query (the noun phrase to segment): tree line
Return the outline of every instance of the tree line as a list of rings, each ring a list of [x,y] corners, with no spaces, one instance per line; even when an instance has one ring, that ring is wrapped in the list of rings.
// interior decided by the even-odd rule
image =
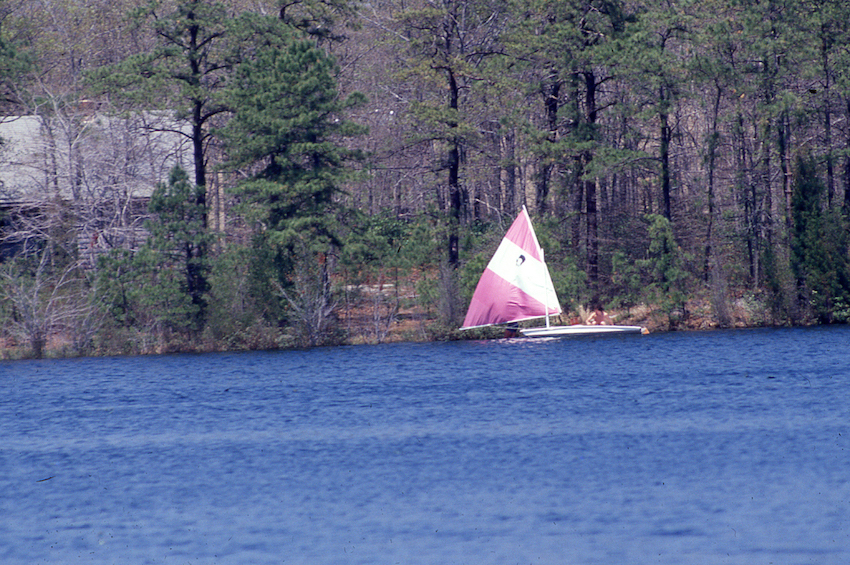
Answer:
[[[216,2],[209,0],[94,2],[0,3],[0,107],[7,120],[28,115],[39,119],[41,175],[24,192],[6,187],[4,208],[1,314],[5,336],[40,356],[52,334],[64,334],[73,353],[271,347],[382,340],[404,319],[409,338],[452,338],[476,280],[507,225],[523,204],[531,210],[565,309],[577,311],[595,297],[628,316],[650,307],[660,327],[686,326],[698,307],[713,325],[733,326],[746,309],[748,324],[845,323],[850,313],[847,223],[850,203],[850,105],[848,7],[838,0],[785,1],[469,0],[351,2],[347,0]],[[80,232],[100,234],[98,256],[87,253]],[[182,139],[180,154],[164,149],[162,137]]]

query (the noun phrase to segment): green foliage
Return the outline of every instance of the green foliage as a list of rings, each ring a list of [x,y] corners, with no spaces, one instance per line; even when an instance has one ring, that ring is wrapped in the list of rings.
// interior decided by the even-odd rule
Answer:
[[[151,235],[143,250],[153,252],[153,268],[172,268],[177,271],[182,291],[190,296],[194,318],[188,326],[198,331],[205,324],[206,294],[210,287],[206,279],[209,269],[209,261],[206,250],[214,237],[206,230],[205,207],[199,204],[199,198],[204,188],[191,185],[184,170],[177,167],[172,170],[168,184],[159,183],[152,195],[148,210],[156,217],[146,225]]]
[[[383,341],[392,325],[397,319],[402,306],[402,290],[400,286],[408,282],[413,269],[410,258],[403,253],[404,245],[410,225],[386,211],[372,217],[360,216],[345,238],[339,262],[346,284],[346,306],[364,308],[370,312],[368,323],[364,324],[365,333],[379,343]]]
[[[545,253],[545,259],[550,272],[557,295],[565,312],[577,310],[579,306],[587,303],[590,299],[588,288],[586,272],[581,269],[575,256],[571,254],[569,245],[563,244],[564,231],[561,222],[554,218],[544,218],[535,221],[535,228],[539,242]]]
[[[185,133],[184,123],[189,126],[194,164],[194,187],[190,186],[184,172],[178,179],[173,171],[168,185],[158,185],[151,199],[151,210],[160,219],[150,224],[151,240],[130,260],[146,283],[142,294],[131,290],[126,296],[136,294],[135,307],[146,305],[151,307],[159,329],[199,332],[205,324],[208,263],[207,251],[210,239],[206,232],[206,150],[210,136],[209,123],[226,110],[219,100],[221,85],[239,50],[230,42],[233,22],[226,5],[215,1],[197,0],[181,0],[175,3],[152,0],[134,11],[131,17],[138,28],[154,33],[155,40],[150,48],[115,63],[95,70],[87,75],[87,84],[95,93],[110,93],[116,102],[123,102],[130,111],[161,110],[173,114],[181,131]],[[127,258],[117,257],[110,261],[120,263]]]
[[[211,122],[227,111],[220,99],[220,91],[234,63],[242,53],[238,38],[234,37],[234,21],[225,4],[206,0],[180,0],[175,4],[161,0],[152,0],[133,12],[132,18],[139,27],[154,34],[156,40],[149,49],[128,57],[116,63],[95,69],[86,75],[87,87],[96,94],[109,94],[114,103],[123,104],[122,109],[135,112],[157,110],[166,115],[172,115],[178,123],[166,125],[170,129],[179,128],[184,136],[188,125],[194,170],[194,182],[199,187],[205,187]],[[205,192],[198,194],[198,204],[205,204]]]
[[[446,145],[441,150],[447,150],[453,145],[474,142],[479,134],[478,128],[462,120],[462,114],[455,108],[448,107],[440,102],[414,102],[411,106],[411,114],[417,121],[419,125],[410,132],[409,137],[411,143],[416,143],[424,141],[440,141]]]
[[[269,349],[277,346],[277,330],[265,322],[262,309],[265,305],[265,297],[272,294],[266,289],[258,289],[253,286],[249,268],[253,251],[250,247],[231,243],[212,260],[209,279],[210,283],[208,318],[204,336],[218,344],[219,348],[228,350],[255,349]]]
[[[118,248],[110,251],[98,257],[96,273],[96,290],[98,303],[105,319],[105,326],[108,332],[114,333],[131,327],[140,322],[139,318],[145,313],[138,307],[138,301],[136,295],[139,286],[143,281],[137,280],[132,261],[132,253],[128,250]]]
[[[801,157],[797,160],[792,198],[793,226],[791,246],[791,265],[803,305],[808,307],[817,320],[828,323],[842,318],[845,306],[850,300],[850,262],[848,258],[848,234],[843,220],[837,212],[824,212],[823,207],[824,186],[817,176],[812,161]],[[837,307],[839,319],[834,315]]]
[[[766,311],[775,321],[785,323],[792,321],[797,322],[801,321],[809,315],[806,307],[801,308],[796,280],[788,254],[787,249],[770,246],[765,249],[762,255],[762,260],[764,275],[764,292],[763,300]]]
[[[634,261],[634,267],[629,267],[628,263],[622,255],[617,256],[616,263],[617,280],[624,288],[627,296],[633,297],[640,294],[667,314],[671,326],[675,326],[684,314],[690,276],[685,263],[685,257],[675,239],[670,221],[662,215],[650,214],[645,217],[648,224],[648,247],[646,251],[646,258]],[[638,284],[643,285],[642,289],[637,288]]]
[[[588,162],[595,162],[607,148],[605,164],[599,163],[592,166],[614,167],[614,151],[605,146],[598,134],[596,120],[596,93],[588,93],[584,81],[589,81],[593,89],[608,79],[605,68],[601,65],[611,58],[612,43],[621,40],[626,20],[623,4],[618,0],[588,0],[561,2],[533,1],[516,5],[522,16],[511,19],[504,37],[508,52],[516,56],[535,78],[524,86],[542,98],[542,107],[548,113],[546,127],[541,128],[539,123],[530,124],[531,149],[545,162],[552,163],[585,155]],[[553,126],[559,128],[558,122],[568,122],[571,127],[558,129],[558,136],[553,136]],[[584,105],[579,101],[585,96]]]
[[[119,62],[93,70],[86,77],[88,86],[98,92],[107,92],[127,103],[134,109],[152,109],[175,110],[180,119],[191,119],[192,110],[199,104],[202,108],[212,101],[212,95],[228,65],[228,49],[225,43],[229,26],[232,21],[224,4],[205,0],[181,0],[174,5],[160,0],[151,0],[128,15],[135,27],[143,31],[153,31],[156,41],[149,50],[137,53]]]
[[[662,292],[668,292],[681,287],[683,282],[689,277],[685,269],[682,254],[673,234],[672,223],[668,219],[656,214],[650,214],[646,218],[649,223],[648,231],[649,243],[648,254],[650,258],[639,265],[649,269],[655,282],[660,288]]]
[[[612,285],[611,292],[615,297],[613,307],[630,307],[640,302],[644,295],[645,286],[641,270],[634,260],[625,251],[619,250],[612,254]]]
[[[843,323],[850,323],[850,300],[842,296],[833,298],[831,315],[834,322]]]
[[[713,268],[715,290],[731,302],[746,287],[774,312],[774,321],[846,321],[850,306],[847,222],[834,212],[843,203],[849,211],[847,122],[850,96],[848,4],[839,0],[750,2],[674,0],[658,3],[588,0],[505,2],[469,1],[371,6],[365,33],[333,51],[358,54],[337,66],[329,47],[357,6],[344,0],[299,0],[274,7],[203,0],[135,1],[132,23],[92,20],[124,9],[30,2],[4,5],[0,43],[0,114],[17,115],[23,98],[45,119],[38,155],[37,202],[22,215],[4,218],[2,240],[37,239],[48,269],[36,277],[35,255],[5,260],[4,331],[22,320],[23,299],[36,295],[36,306],[66,299],[97,287],[114,323],[130,335],[201,334],[232,347],[268,347],[283,328],[287,344],[338,338],[331,309],[340,283],[349,287],[407,278],[416,282],[416,301],[425,314],[454,312],[451,302],[469,297],[501,234],[490,222],[524,200],[537,198],[535,224],[563,305],[587,302],[590,285],[626,307],[645,300],[676,317],[689,290],[688,257],[697,250]],[[195,187],[182,177],[159,186],[151,201],[150,241],[136,253],[116,251],[102,258],[97,286],[76,272],[56,295],[52,290],[78,257],[78,226],[106,233],[106,199],[130,210],[123,196],[162,179],[139,179],[132,159],[118,164],[76,134],[97,117],[106,105],[142,115],[191,137]],[[229,229],[254,228],[247,246],[240,231],[229,232],[224,254],[210,261],[211,240],[205,232],[205,167],[226,158],[224,182],[244,179],[232,193],[239,207],[225,207]],[[361,115],[375,123],[376,175],[367,190],[351,180],[361,160],[351,137],[364,131],[346,118],[364,99],[339,92],[372,87],[375,105]],[[371,210],[392,204],[408,221],[381,211],[358,217],[342,205],[367,201]],[[79,74],[104,61],[121,61],[90,73],[88,102],[73,82]],[[445,269],[445,245],[464,256],[457,272]],[[788,156],[809,151],[813,156],[788,175]],[[669,221],[643,214],[658,210],[661,201]],[[19,189],[10,181],[0,189],[4,197]],[[385,320],[398,307],[386,301]],[[77,321],[51,325],[65,331]],[[70,190],[78,201],[61,203]]]
[[[6,37],[0,32],[0,100],[6,104],[12,104],[19,103],[18,94],[24,85],[25,77],[35,68],[34,53]]]
[[[373,328],[369,330],[379,342],[386,334],[387,324],[395,320],[402,307],[416,306],[425,318],[430,318],[440,307],[443,296],[441,267],[443,260],[440,250],[440,223],[434,221],[432,216],[424,214],[411,219],[401,219],[387,212],[370,217],[360,216],[356,221],[347,223],[350,230],[344,240],[340,258],[340,266],[346,282],[357,287],[369,284],[372,302],[367,304],[374,317]],[[376,288],[393,288],[395,292],[374,293]],[[399,293],[403,289],[413,289],[413,295]],[[366,293],[364,299],[367,303],[371,297]]]
[[[442,234],[442,224],[434,220],[431,214],[423,214],[415,219],[407,228],[407,233],[400,250],[401,254],[410,264],[416,275],[416,299],[418,305],[426,317],[430,317],[434,312],[433,308],[441,302],[440,270],[443,260],[443,254],[441,250]]]
[[[157,251],[149,247],[144,247],[135,253],[120,249],[113,250],[99,258],[97,275],[98,301],[107,319],[101,338],[105,351],[136,354],[151,352],[166,343],[174,333],[184,335],[193,328],[198,312],[185,288],[185,279],[181,279],[179,270],[170,265]]]
[[[362,96],[354,95],[341,101],[335,79],[336,65],[332,59],[307,41],[296,39],[288,26],[270,19],[264,19],[264,41],[256,47],[250,59],[240,62],[228,84],[224,98],[234,116],[218,133],[225,142],[229,158],[225,168],[255,171],[251,177],[237,186],[234,193],[241,199],[243,213],[257,228],[253,243],[257,252],[252,270],[255,288],[273,288],[282,302],[270,305],[266,312],[282,322],[289,312],[290,320],[300,325],[303,337],[311,344],[322,342],[335,305],[326,265],[327,255],[342,242],[335,208],[341,185],[351,173],[351,163],[361,158],[359,153],[345,148],[340,142],[343,138],[364,133],[363,129],[344,118],[344,113],[363,102]]]
[[[210,236],[204,228],[203,210],[194,200],[198,189],[189,183],[185,170],[174,168],[168,184],[159,184],[152,195],[149,210],[155,217],[145,224],[151,234],[146,242],[135,254],[125,250],[115,250],[100,259],[98,269],[104,302],[114,321],[125,326],[139,325],[157,332],[197,332],[203,329],[205,321],[208,263],[207,255],[199,251],[210,243]]]
[[[172,169],[168,184],[158,183],[151,196],[148,209],[157,219],[148,222],[146,226],[150,233],[149,243],[156,248],[180,248],[185,244],[194,247],[208,242],[209,236],[204,233],[204,208],[198,205],[198,196],[203,189],[192,185],[189,181],[186,172],[178,166]]]
[[[345,239],[340,262],[351,274],[351,282],[362,281],[369,284],[379,281],[406,275],[412,265],[410,258],[402,253],[407,239],[408,225],[388,212],[374,216],[361,218],[356,228],[350,231]],[[396,273],[388,276],[390,272]]]
[[[345,39],[341,29],[341,23],[348,27],[356,27],[356,20],[358,3],[347,0],[298,0],[280,3],[279,19],[291,26],[303,31],[316,38],[334,41],[341,41]]]
[[[339,99],[334,75],[336,67],[332,59],[308,43],[281,35],[281,45],[260,46],[252,60],[241,63],[225,95],[234,117],[219,133],[225,141],[229,157],[227,168],[259,167],[259,171],[237,187],[236,193],[243,199],[247,216],[271,232],[268,238],[273,245],[283,246],[306,230],[313,232],[315,238],[334,239],[333,215],[328,213],[343,181],[350,174],[349,163],[360,158],[359,153],[345,149],[337,140],[349,136],[365,132],[342,116],[347,110],[362,103],[362,97],[355,95],[343,101]]]
[[[200,310],[199,306],[193,303],[192,297],[188,292],[185,274],[174,262],[176,258],[170,255],[168,250],[157,249],[151,245],[144,245],[133,257],[132,265],[135,281],[140,285],[133,290],[131,294],[135,300],[135,305],[139,312],[155,321],[155,329],[159,331],[167,330],[179,332],[190,330],[199,330],[198,321]]]

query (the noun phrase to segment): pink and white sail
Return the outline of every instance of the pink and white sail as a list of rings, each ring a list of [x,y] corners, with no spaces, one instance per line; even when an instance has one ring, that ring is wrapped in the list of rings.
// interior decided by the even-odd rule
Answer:
[[[472,298],[462,329],[466,329],[561,314],[561,310],[543,254],[526,209],[524,206],[521,212],[507,232],[481,277]]]

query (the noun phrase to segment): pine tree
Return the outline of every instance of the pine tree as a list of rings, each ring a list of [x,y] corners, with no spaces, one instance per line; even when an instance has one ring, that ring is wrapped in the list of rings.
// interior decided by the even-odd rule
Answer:
[[[346,100],[339,99],[334,76],[336,69],[332,59],[306,41],[293,40],[283,48],[273,45],[260,48],[253,59],[240,65],[227,91],[227,101],[235,116],[220,133],[225,141],[228,158],[225,166],[230,169],[247,168],[255,171],[249,180],[242,182],[236,192],[252,205],[253,218],[263,223],[267,230],[280,234],[281,242],[287,237],[297,237],[303,229],[310,229],[323,236],[332,237],[333,229],[325,212],[341,189],[341,183],[348,173],[347,162],[359,158],[359,153],[345,148],[341,142],[343,138],[363,133],[362,129],[344,118],[343,113],[349,108],[362,102],[362,97],[355,95]]]
[[[343,147],[343,139],[363,133],[363,129],[344,118],[345,111],[363,102],[361,95],[339,98],[335,76],[337,69],[332,59],[308,41],[296,39],[283,23],[271,24],[263,44],[257,47],[252,58],[240,63],[226,91],[226,100],[234,118],[220,131],[228,157],[225,168],[248,172],[250,177],[236,187],[235,192],[242,201],[245,214],[258,228],[254,240],[264,264],[256,264],[253,272],[272,278],[268,282],[284,296],[293,297],[293,288],[298,286],[297,268],[326,264],[325,257],[331,246],[339,242],[333,211],[352,164],[361,158],[360,152]],[[319,328],[312,311],[304,304],[296,304],[289,300],[291,309],[303,311],[303,319],[310,318],[310,328]],[[323,286],[327,274],[324,266],[318,282]],[[310,335],[311,344],[316,336]]]
[[[185,171],[176,166],[171,172],[168,184],[160,183],[152,195],[149,208],[155,219],[147,223],[150,236],[145,246],[156,257],[153,269],[161,279],[164,275],[163,270],[172,271],[175,289],[168,291],[184,295],[188,300],[179,299],[179,303],[185,303],[180,313],[185,318],[176,324],[196,331],[203,328],[207,306],[206,295],[210,286],[206,283],[209,270],[208,258],[195,252],[200,248],[207,248],[212,237],[205,229],[205,209],[198,204],[197,193],[202,189],[191,184]]]
[[[537,209],[544,214],[549,207],[547,201],[553,181],[569,170],[572,187],[572,211],[575,218],[584,217],[586,238],[586,264],[589,282],[595,293],[599,278],[599,232],[597,169],[602,167],[595,160],[603,142],[598,123],[602,109],[608,102],[601,102],[603,84],[612,78],[604,63],[610,54],[611,43],[621,39],[626,21],[623,5],[617,0],[573,0],[555,3],[542,1],[531,2],[529,7],[519,6],[532,16],[516,24],[510,35],[510,51],[518,60],[526,62],[538,85],[538,95],[542,96],[546,133],[541,132],[534,150],[542,157],[537,182]],[[575,245],[579,243],[579,226],[575,224],[572,230]]]
[[[209,142],[212,121],[226,111],[219,99],[219,93],[225,77],[231,68],[236,50],[230,42],[232,20],[225,5],[213,0],[180,0],[176,5],[156,0],[135,11],[133,17],[139,25],[154,32],[157,41],[150,50],[127,58],[119,63],[101,68],[88,76],[90,85],[123,101],[134,111],[159,111],[173,114],[172,128],[189,137],[191,143],[194,174],[194,205],[198,208],[202,229],[207,229],[207,203],[206,192]],[[208,285],[204,270],[190,268],[188,282],[193,304],[200,308],[199,321],[205,318],[203,295]],[[200,264],[207,261],[208,248],[202,239],[186,249],[192,256],[191,264]]]
[[[446,259],[452,271],[458,267],[460,259],[460,226],[466,219],[469,206],[469,190],[464,184],[464,165],[466,154],[479,138],[480,130],[467,108],[483,75],[484,62],[499,52],[498,42],[505,14],[503,3],[486,0],[444,0],[420,6],[406,4],[398,16],[398,32],[407,55],[402,64],[402,77],[429,87],[411,106],[415,135],[412,141],[430,145],[437,153],[433,169],[445,174],[440,193],[440,208],[447,213],[446,228]],[[455,309],[450,305],[446,316],[451,319]]]
[[[135,252],[123,249],[114,249],[108,254],[100,258],[98,267],[99,291],[112,319],[124,328],[141,328],[161,337],[166,332],[196,334],[204,329],[208,287],[196,288],[197,279],[206,280],[209,268],[206,258],[199,257],[193,252],[198,246],[208,244],[210,236],[203,227],[202,210],[195,202],[195,193],[198,189],[191,184],[185,171],[177,166],[171,172],[169,182],[158,184],[151,198],[149,209],[152,217],[144,224],[150,234],[146,242]]]
[[[824,185],[818,177],[813,161],[801,157],[797,159],[792,199],[793,224],[791,246],[791,266],[796,279],[800,302],[804,311],[809,310],[821,324],[839,320],[834,311],[845,309],[850,302],[850,263],[848,259],[848,238],[841,216],[837,213],[824,209]]]

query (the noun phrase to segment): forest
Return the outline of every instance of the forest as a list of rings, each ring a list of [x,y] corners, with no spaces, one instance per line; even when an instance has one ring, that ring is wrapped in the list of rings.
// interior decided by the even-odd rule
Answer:
[[[487,337],[490,330],[457,331],[480,273],[522,205],[531,213],[568,323],[598,299],[621,321],[644,324],[653,330],[846,323],[850,317],[850,25],[850,5],[842,0],[395,0],[0,0],[0,353],[3,357],[211,351]]]

